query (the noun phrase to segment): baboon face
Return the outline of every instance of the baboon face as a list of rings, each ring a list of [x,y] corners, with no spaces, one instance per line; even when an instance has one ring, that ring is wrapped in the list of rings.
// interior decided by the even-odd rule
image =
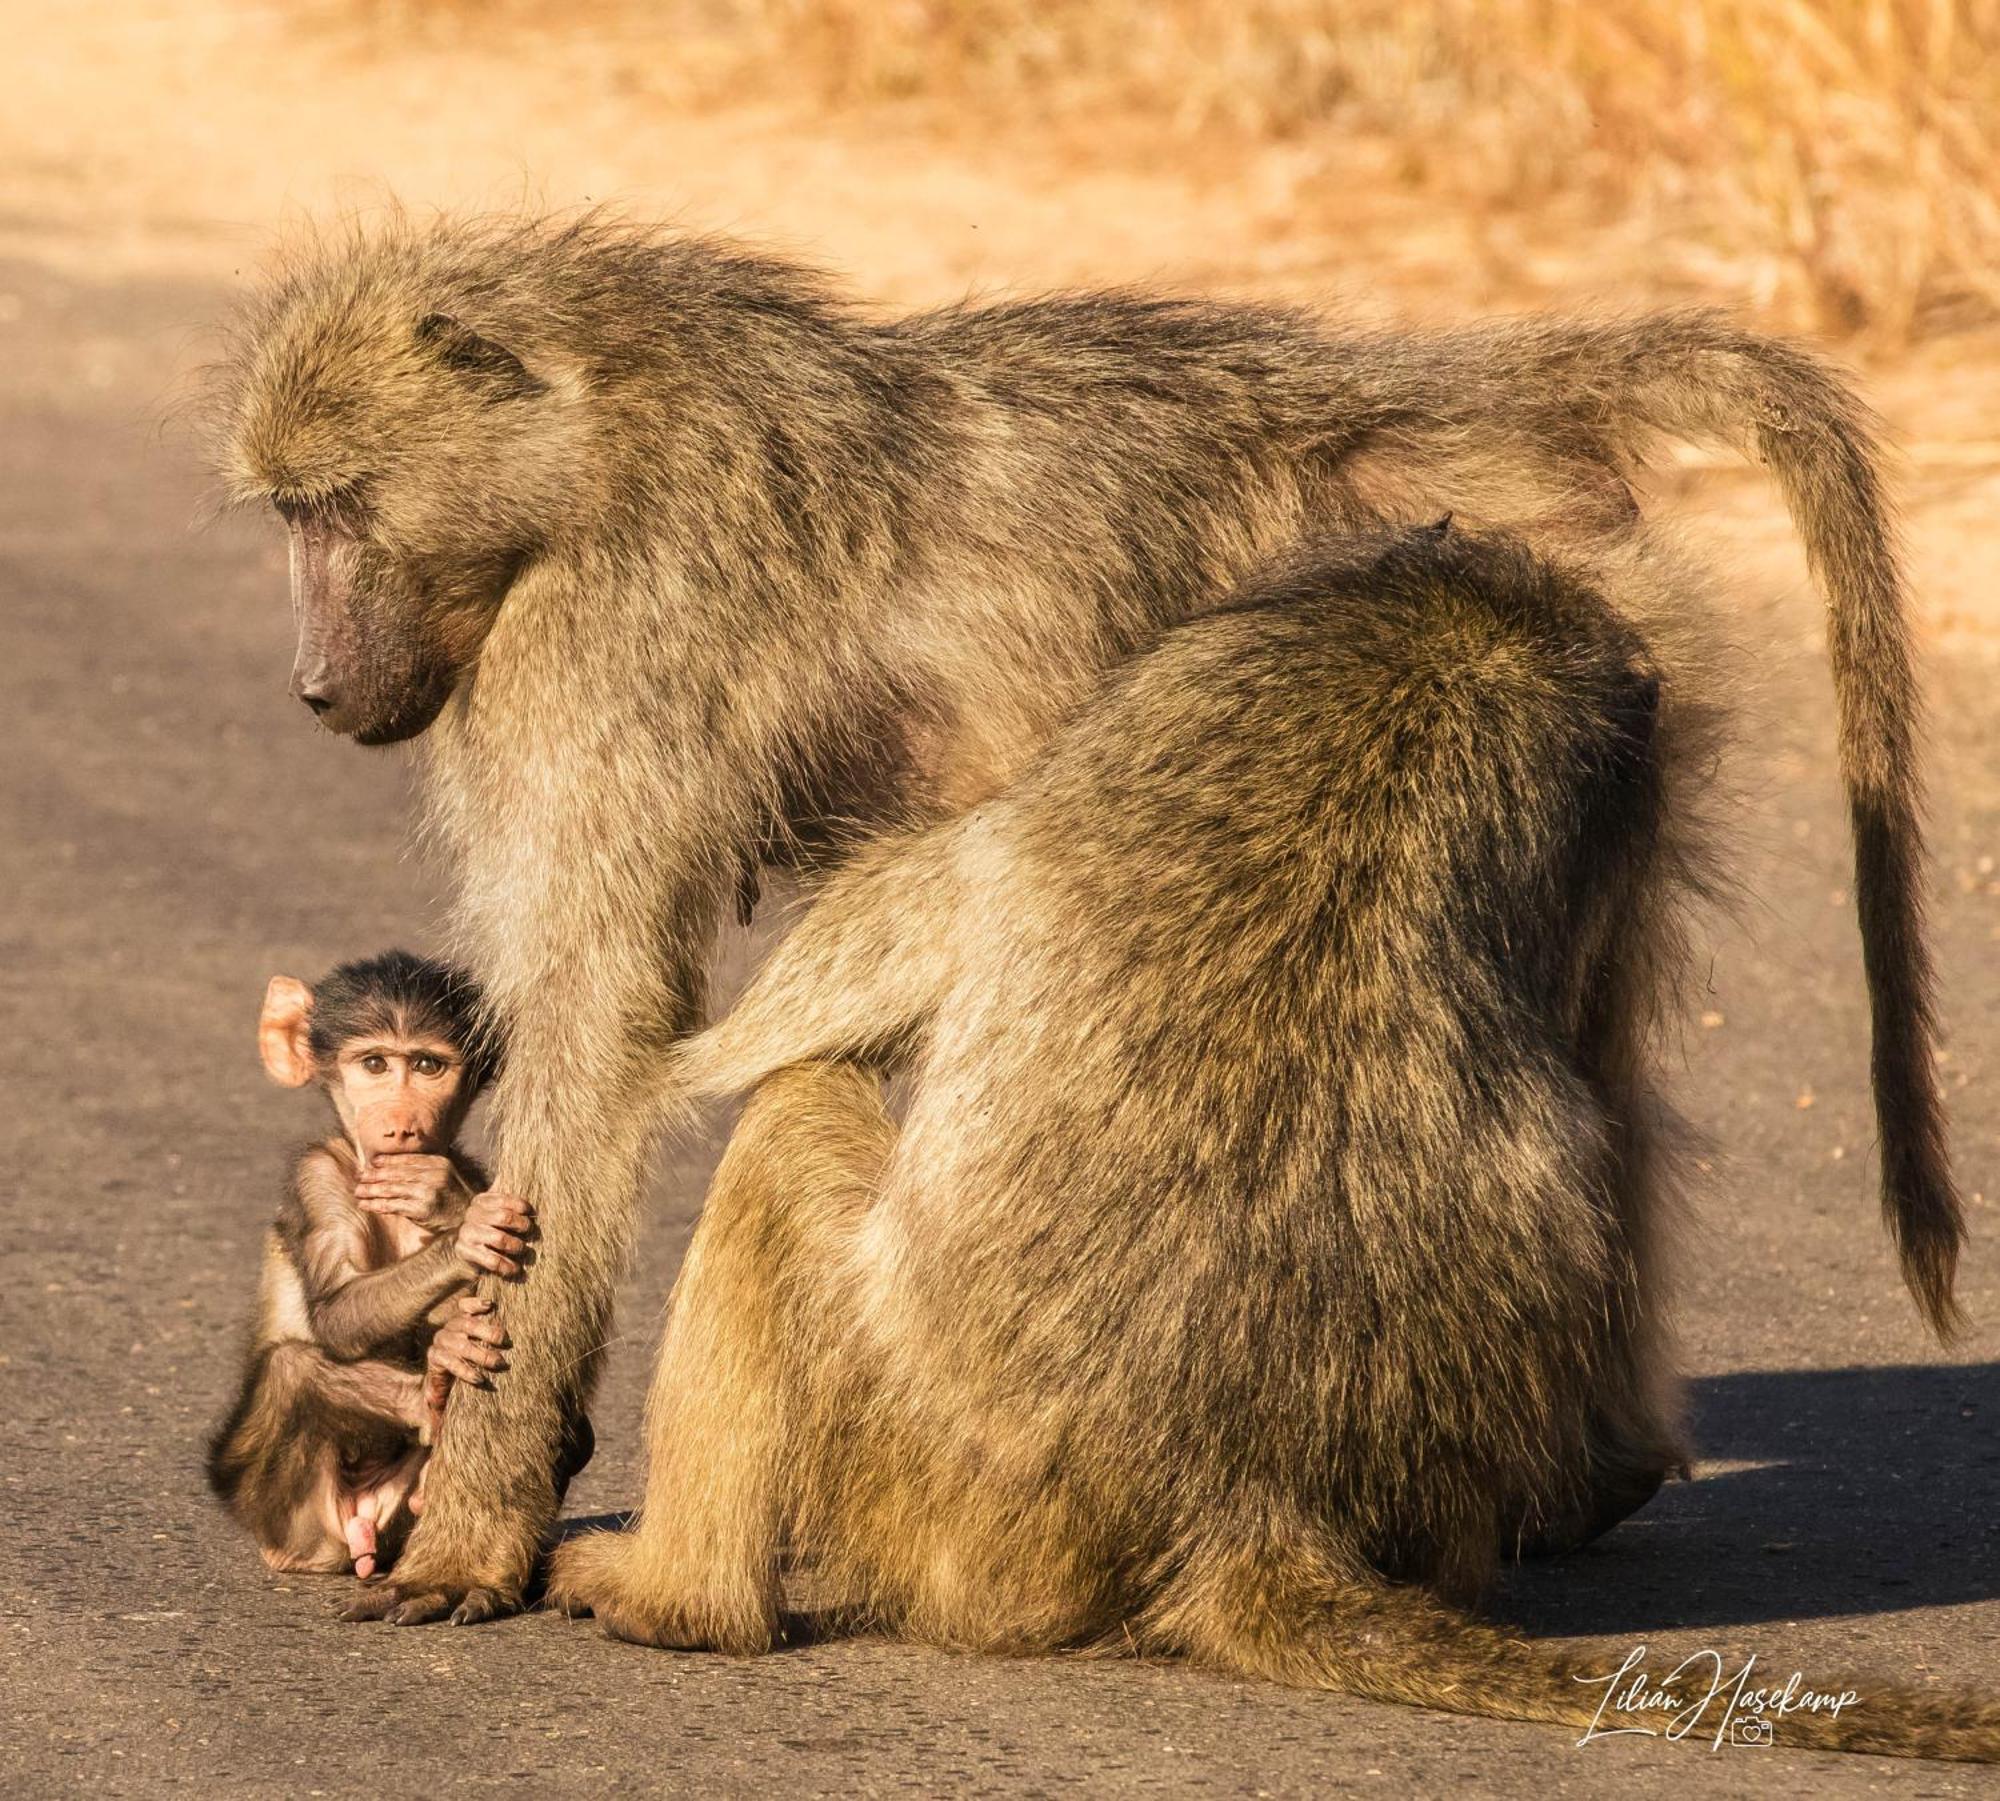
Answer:
[[[298,638],[290,690],[327,728],[369,745],[412,738],[434,721],[478,644],[498,595],[470,597],[463,611],[440,604],[444,597],[428,593],[413,571],[369,542],[364,530],[347,523],[343,504],[274,496],[274,506],[288,527],[292,602]]]
[[[413,317],[358,292],[334,303],[274,300],[235,373],[224,453],[237,497],[271,504],[289,532],[291,595],[298,637],[290,690],[329,729],[370,745],[414,738],[433,722],[471,665],[510,587],[544,541],[557,496],[574,476],[567,396],[502,344],[440,311]]]

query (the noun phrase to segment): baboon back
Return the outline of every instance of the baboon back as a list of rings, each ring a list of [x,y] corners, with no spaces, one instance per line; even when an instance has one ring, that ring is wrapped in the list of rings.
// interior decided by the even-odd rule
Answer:
[[[1654,805],[1653,684],[1637,640],[1597,599],[1507,544],[1427,531],[1358,553],[1323,555],[1253,588],[1230,613],[1173,632],[957,835],[950,980],[913,1073],[914,1098],[869,1238],[897,1250],[872,1325],[897,1344],[884,1369],[909,1448],[945,1515],[1038,1502],[1157,1552],[1252,1481],[1344,1526],[1378,1563],[1427,1574],[1443,1539],[1497,1541],[1500,1511],[1582,1465],[1587,1412],[1636,1271],[1608,1196],[1619,1179],[1601,1084],[1583,1049],[1579,998],[1614,943],[1623,897],[1643,880]]]

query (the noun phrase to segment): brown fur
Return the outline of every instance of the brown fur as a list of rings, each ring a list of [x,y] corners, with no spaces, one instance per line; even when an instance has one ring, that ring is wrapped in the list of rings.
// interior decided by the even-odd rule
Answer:
[[[348,1569],[352,1557],[335,1524],[335,1493],[356,1488],[359,1476],[404,1463],[411,1482],[422,1464],[424,1352],[432,1329],[470,1273],[456,1261],[450,1236],[427,1242],[359,1211],[352,1192],[357,1170],[350,1146],[342,1138],[313,1146],[298,1161],[277,1224],[267,1233],[261,1261],[257,1310],[238,1396],[211,1441],[207,1468],[212,1489],[257,1542],[274,1568],[328,1572]],[[337,1218],[352,1224],[337,1270],[323,1269],[328,1222]],[[467,1196],[486,1186],[476,1163],[453,1153]],[[355,1270],[376,1287],[365,1299],[356,1293]],[[399,1540],[387,1536],[382,1549],[385,1563]]]
[[[1224,614],[1173,631],[1057,735],[1012,785],[958,821],[870,849],[834,878],[728,1017],[679,1053],[679,1073],[701,1093],[756,1088],[717,1176],[676,1291],[653,1396],[648,1494],[635,1530],[574,1541],[556,1553],[550,1595],[642,1643],[755,1651],[773,1643],[784,1544],[851,1616],[898,1635],[979,1650],[1135,1647],[1247,1674],[1460,1711],[1588,1726],[1604,1694],[1575,1659],[1474,1626],[1453,1609],[1485,1587],[1504,1543],[1594,1511],[1605,1462],[1672,1456],[1677,1426],[1637,1344],[1656,1328],[1662,1115],[1642,1052],[1674,958],[1670,912],[1695,869],[1670,807],[1694,746],[1641,641],[1593,588],[1505,542],[1425,529],[1374,547],[1345,546],[1253,583]],[[1957,1757],[2000,1756],[2000,1706],[1874,1691],[1849,1715],[1775,1721],[1782,1742]],[[908,1067],[908,1116],[889,1122],[869,1061]]]
[[[1215,606],[1237,578],[1306,532],[1457,513],[1596,558],[1684,696],[1701,684],[1664,612],[1641,617],[1661,551],[1639,522],[1625,478],[1659,434],[1718,437],[1762,451],[1783,480],[1830,598],[1844,765],[1855,804],[1888,1207],[1919,1301],[1942,1328],[1959,1230],[1929,1055],[1929,976],[1919,918],[1913,686],[1864,410],[1815,360],[1706,315],[1517,324],[1435,335],[1336,332],[1295,313],[1113,292],[869,319],[806,270],[713,243],[588,222],[397,225],[303,245],[252,304],[218,390],[232,491],[281,501],[293,520],[302,696],[336,728],[371,742],[424,734],[432,820],[460,867],[456,926],[512,1047],[501,1095],[499,1180],[537,1204],[542,1261],[504,1309],[518,1365],[497,1391],[457,1396],[396,1617],[439,1617],[476,1590],[480,1614],[518,1598],[555,1505],[550,1472],[575,1392],[591,1382],[661,1100],[661,1053],[699,1020],[712,931],[754,861],[811,858],[870,827],[952,816],[1002,786],[1115,664],[1169,625]]]
[[[297,1156],[276,1221],[265,1235],[255,1317],[236,1398],[208,1445],[209,1486],[277,1570],[346,1571],[355,1559],[342,1526],[363,1496],[381,1508],[380,1537],[370,1555],[391,1560],[409,1523],[405,1508],[424,1464],[426,1350],[476,1269],[461,1258],[453,1235],[471,1198],[486,1186],[482,1168],[451,1141],[496,1061],[496,1049],[481,1028],[477,993],[456,970],[403,951],[337,966],[314,989],[285,976],[271,983],[257,1031],[268,1074],[290,1086],[318,1085],[331,1104],[342,1131]],[[421,1148],[445,1159],[447,1187],[438,1216],[419,1223],[366,1210],[356,1194],[363,1177],[358,1120],[339,1065],[344,1053],[378,1045],[397,1053],[436,1052],[454,1061],[425,1097],[405,1096],[393,1106],[398,1130],[423,1131]]]

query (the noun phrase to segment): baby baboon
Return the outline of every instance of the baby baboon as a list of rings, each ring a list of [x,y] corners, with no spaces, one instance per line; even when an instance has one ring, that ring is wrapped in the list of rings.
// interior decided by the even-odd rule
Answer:
[[[1589,1725],[1604,1694],[1557,1652],[1509,1641],[1456,1613],[1491,1576],[1502,1540],[1593,1506],[1588,1469],[1613,1404],[1621,1442],[1673,1443],[1628,1354],[1649,1319],[1658,1114],[1640,1054],[1672,954],[1658,937],[1688,864],[1665,809],[1676,744],[1644,644],[1599,594],[1509,544],[1438,528],[1300,561],[1138,658],[1002,791],[956,821],[868,849],[836,875],[728,1017],[675,1058],[699,1092],[758,1087],[717,1175],[675,1294],[651,1407],[651,1475],[637,1528],[574,1540],[555,1553],[550,1595],[642,1643],[757,1651],[774,1640],[781,1544],[808,1561],[840,1605],[888,1632],[967,1649],[1133,1648],[1269,1678],[1468,1712]],[[1788,1743],[1970,1757],[2000,1754],[2000,1710],[1875,1695],[1849,1716],[1778,1721]],[[868,1061],[908,1066],[908,1115],[893,1128]]]
[[[487,1192],[483,1170],[454,1143],[461,1123],[493,1069],[470,980],[438,963],[398,951],[337,967],[316,989],[283,975],[270,981],[258,1027],[265,1070],[286,1087],[317,1083],[331,1100],[341,1133],[302,1152],[264,1250],[256,1322],[238,1397],[209,1447],[208,1474],[214,1491],[255,1537],[272,1569],[369,1574],[392,1558],[408,1526],[427,1452],[420,1437],[453,1379],[481,1383],[505,1364],[503,1338],[489,1301],[465,1292],[478,1274],[518,1275],[533,1212],[522,1201]]]
[[[648,1147],[662,1114],[661,1053],[699,1021],[713,931],[756,861],[815,857],[869,827],[953,816],[999,787],[1112,666],[1306,532],[1455,515],[1526,531],[1538,545],[1639,567],[1653,554],[1625,478],[1663,434],[1719,438],[1757,450],[1777,473],[1826,589],[1870,992],[1887,1211],[1926,1316],[1946,1326],[1960,1225],[1931,1060],[1930,977],[1920,920],[1915,688],[1865,410],[1816,360],[1705,315],[1522,324],[1435,335],[1333,333],[1294,313],[1111,293],[868,319],[807,271],[717,244],[586,222],[392,225],[304,246],[251,304],[217,388],[228,480],[239,499],[273,502],[290,523],[300,696],[329,728],[373,744],[424,734],[431,816],[459,864],[456,928],[510,1044],[499,1123],[499,1181],[535,1201],[542,1238],[536,1272],[499,1304],[519,1351],[505,1384],[460,1393],[388,1611],[400,1620],[483,1617],[516,1601],[555,1505],[550,1471],[577,1393],[591,1383]],[[1655,584],[1621,582],[1612,600],[1653,642],[1671,705],[1700,695],[1701,622],[1645,615]]]

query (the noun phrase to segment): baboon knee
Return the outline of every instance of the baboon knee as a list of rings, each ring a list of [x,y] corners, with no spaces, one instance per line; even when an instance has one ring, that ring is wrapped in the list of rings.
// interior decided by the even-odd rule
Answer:
[[[880,1077],[859,1065],[836,1060],[798,1064],[779,1071],[760,1084],[744,1107],[718,1175],[718,1181],[755,1171],[820,1191],[873,1184],[896,1133],[887,1111]]]

